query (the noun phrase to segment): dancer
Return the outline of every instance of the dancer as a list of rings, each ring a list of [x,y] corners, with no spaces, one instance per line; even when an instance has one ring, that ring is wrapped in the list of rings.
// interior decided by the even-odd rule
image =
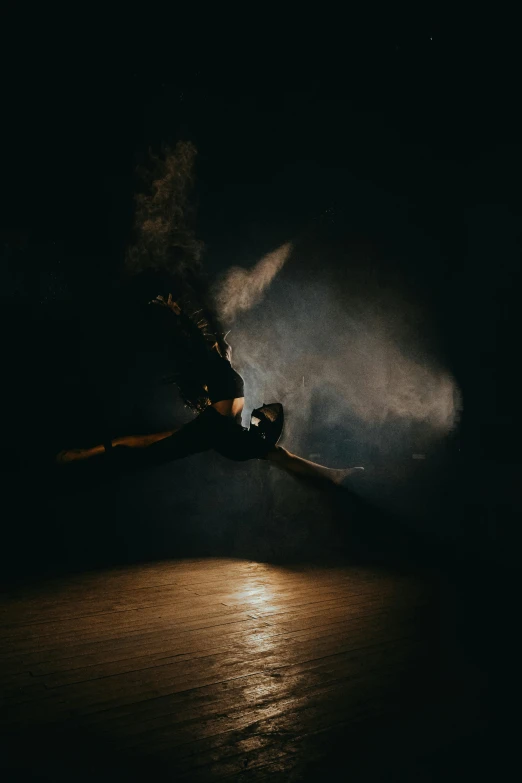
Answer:
[[[283,406],[279,403],[270,403],[252,411],[250,428],[242,427],[241,420],[244,404],[244,381],[231,364],[231,349],[224,335],[211,333],[208,319],[201,318],[198,322],[182,310],[170,293],[166,298],[159,294],[150,304],[164,308],[171,313],[176,345],[185,359],[181,363],[174,379],[187,405],[198,413],[194,419],[177,430],[170,430],[144,435],[115,437],[109,450],[101,444],[91,448],[66,450],[57,455],[57,463],[64,465],[106,456],[117,467],[125,469],[139,468],[179,459],[212,449],[232,460],[264,459],[297,477],[323,485],[341,485],[348,477],[364,468],[331,469],[297,456],[278,444],[282,432],[284,420]],[[187,350],[187,340],[192,350],[192,357]]]

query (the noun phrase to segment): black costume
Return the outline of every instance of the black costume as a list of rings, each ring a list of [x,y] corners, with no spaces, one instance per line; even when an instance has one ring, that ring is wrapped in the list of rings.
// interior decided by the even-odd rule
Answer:
[[[169,436],[148,446],[129,458],[147,464],[158,464],[212,449],[232,460],[263,459],[275,445],[281,436],[284,420],[283,406],[279,403],[264,405],[252,412],[250,428],[242,427],[240,414],[236,418],[220,414],[212,405],[220,401],[244,397],[244,380],[232,366],[230,360],[230,349],[223,335],[210,327],[211,318],[201,317],[202,310],[185,301],[180,313],[169,313],[175,373],[165,380],[176,384],[187,406],[199,414],[194,419]],[[112,451],[121,452],[119,447]]]
[[[277,442],[281,434],[283,422],[283,410],[281,404],[275,403],[253,411],[252,418],[260,420],[258,425],[252,424],[249,429],[242,426],[239,417],[235,418],[223,415],[211,406],[175,433],[143,449],[132,450],[131,459],[137,456],[141,464],[161,464],[165,462],[182,458],[212,449],[233,461],[243,461],[251,459],[264,459],[269,451]]]
[[[212,404],[224,400],[244,397],[244,382],[242,377],[232,366],[229,360],[223,358],[214,350],[208,361],[206,387],[208,392],[208,396]]]

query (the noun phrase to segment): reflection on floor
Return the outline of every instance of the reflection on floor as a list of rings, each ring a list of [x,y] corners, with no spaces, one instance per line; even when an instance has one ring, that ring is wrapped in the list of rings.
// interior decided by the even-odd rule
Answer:
[[[435,780],[450,779],[446,761],[456,748],[464,760],[466,743],[480,727],[479,677],[451,637],[436,581],[422,576],[364,567],[277,566],[241,560],[209,559],[160,562],[65,578],[33,588],[15,588],[0,601],[3,761],[4,771],[24,773],[29,779],[58,781],[158,779],[208,781],[234,776],[236,780]],[[452,762],[455,779],[462,773]]]

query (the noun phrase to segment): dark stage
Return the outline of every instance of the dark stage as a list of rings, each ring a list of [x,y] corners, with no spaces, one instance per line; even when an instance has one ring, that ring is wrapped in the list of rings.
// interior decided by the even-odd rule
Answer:
[[[2,351],[0,614],[0,776],[7,781],[324,781],[436,783],[507,779],[514,665],[510,633],[522,506],[519,396],[522,146],[517,102],[520,42],[453,30],[431,18],[388,27],[346,25],[319,8],[310,19],[230,20],[152,19],[152,33],[76,23],[62,36],[63,19],[6,21],[0,288]],[[141,470],[119,464],[108,444],[181,428],[196,416],[178,378],[193,372],[173,312],[147,306],[151,297],[169,296],[171,283],[185,313],[186,289],[216,317],[218,340],[205,346],[222,364],[228,339],[237,386],[220,396],[198,377],[211,405],[244,403],[241,422],[266,403],[284,406],[284,428],[278,445],[297,456],[291,465],[366,470],[321,487],[273,460],[275,447],[247,455],[217,447]],[[55,457],[98,450],[98,457],[64,467]],[[230,407],[227,424],[241,423]]]

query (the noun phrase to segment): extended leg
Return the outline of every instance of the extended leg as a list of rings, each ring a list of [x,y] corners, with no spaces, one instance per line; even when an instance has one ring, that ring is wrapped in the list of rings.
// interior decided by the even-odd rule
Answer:
[[[123,436],[113,440],[113,446],[124,446],[134,448],[144,448],[150,446],[150,445],[173,435],[173,434],[179,430],[173,429],[172,430],[144,435],[132,436]]]
[[[157,442],[174,434],[176,430],[163,431],[164,432],[135,436],[123,436],[113,439],[112,443],[112,447],[123,446],[131,448],[144,448],[149,446],[153,443]],[[106,451],[105,445],[101,444],[90,448],[64,450],[57,455],[56,460],[59,464],[64,464],[86,460],[104,454]]]
[[[268,453],[267,457],[273,464],[289,473],[301,478],[310,480],[313,482],[325,485],[340,485],[347,477],[365,469],[361,467],[357,467],[346,469],[331,469],[297,456],[280,446],[277,446]]]
[[[60,464],[64,464],[82,462],[98,457],[98,460],[93,459],[93,463],[100,462],[110,464],[119,469],[133,469],[162,464],[208,450],[214,445],[211,421],[206,413],[202,413],[194,419],[177,430],[172,430],[140,436],[126,436],[115,439],[112,443],[113,448],[106,453],[103,444],[89,449],[77,449],[61,452],[55,459]]]

